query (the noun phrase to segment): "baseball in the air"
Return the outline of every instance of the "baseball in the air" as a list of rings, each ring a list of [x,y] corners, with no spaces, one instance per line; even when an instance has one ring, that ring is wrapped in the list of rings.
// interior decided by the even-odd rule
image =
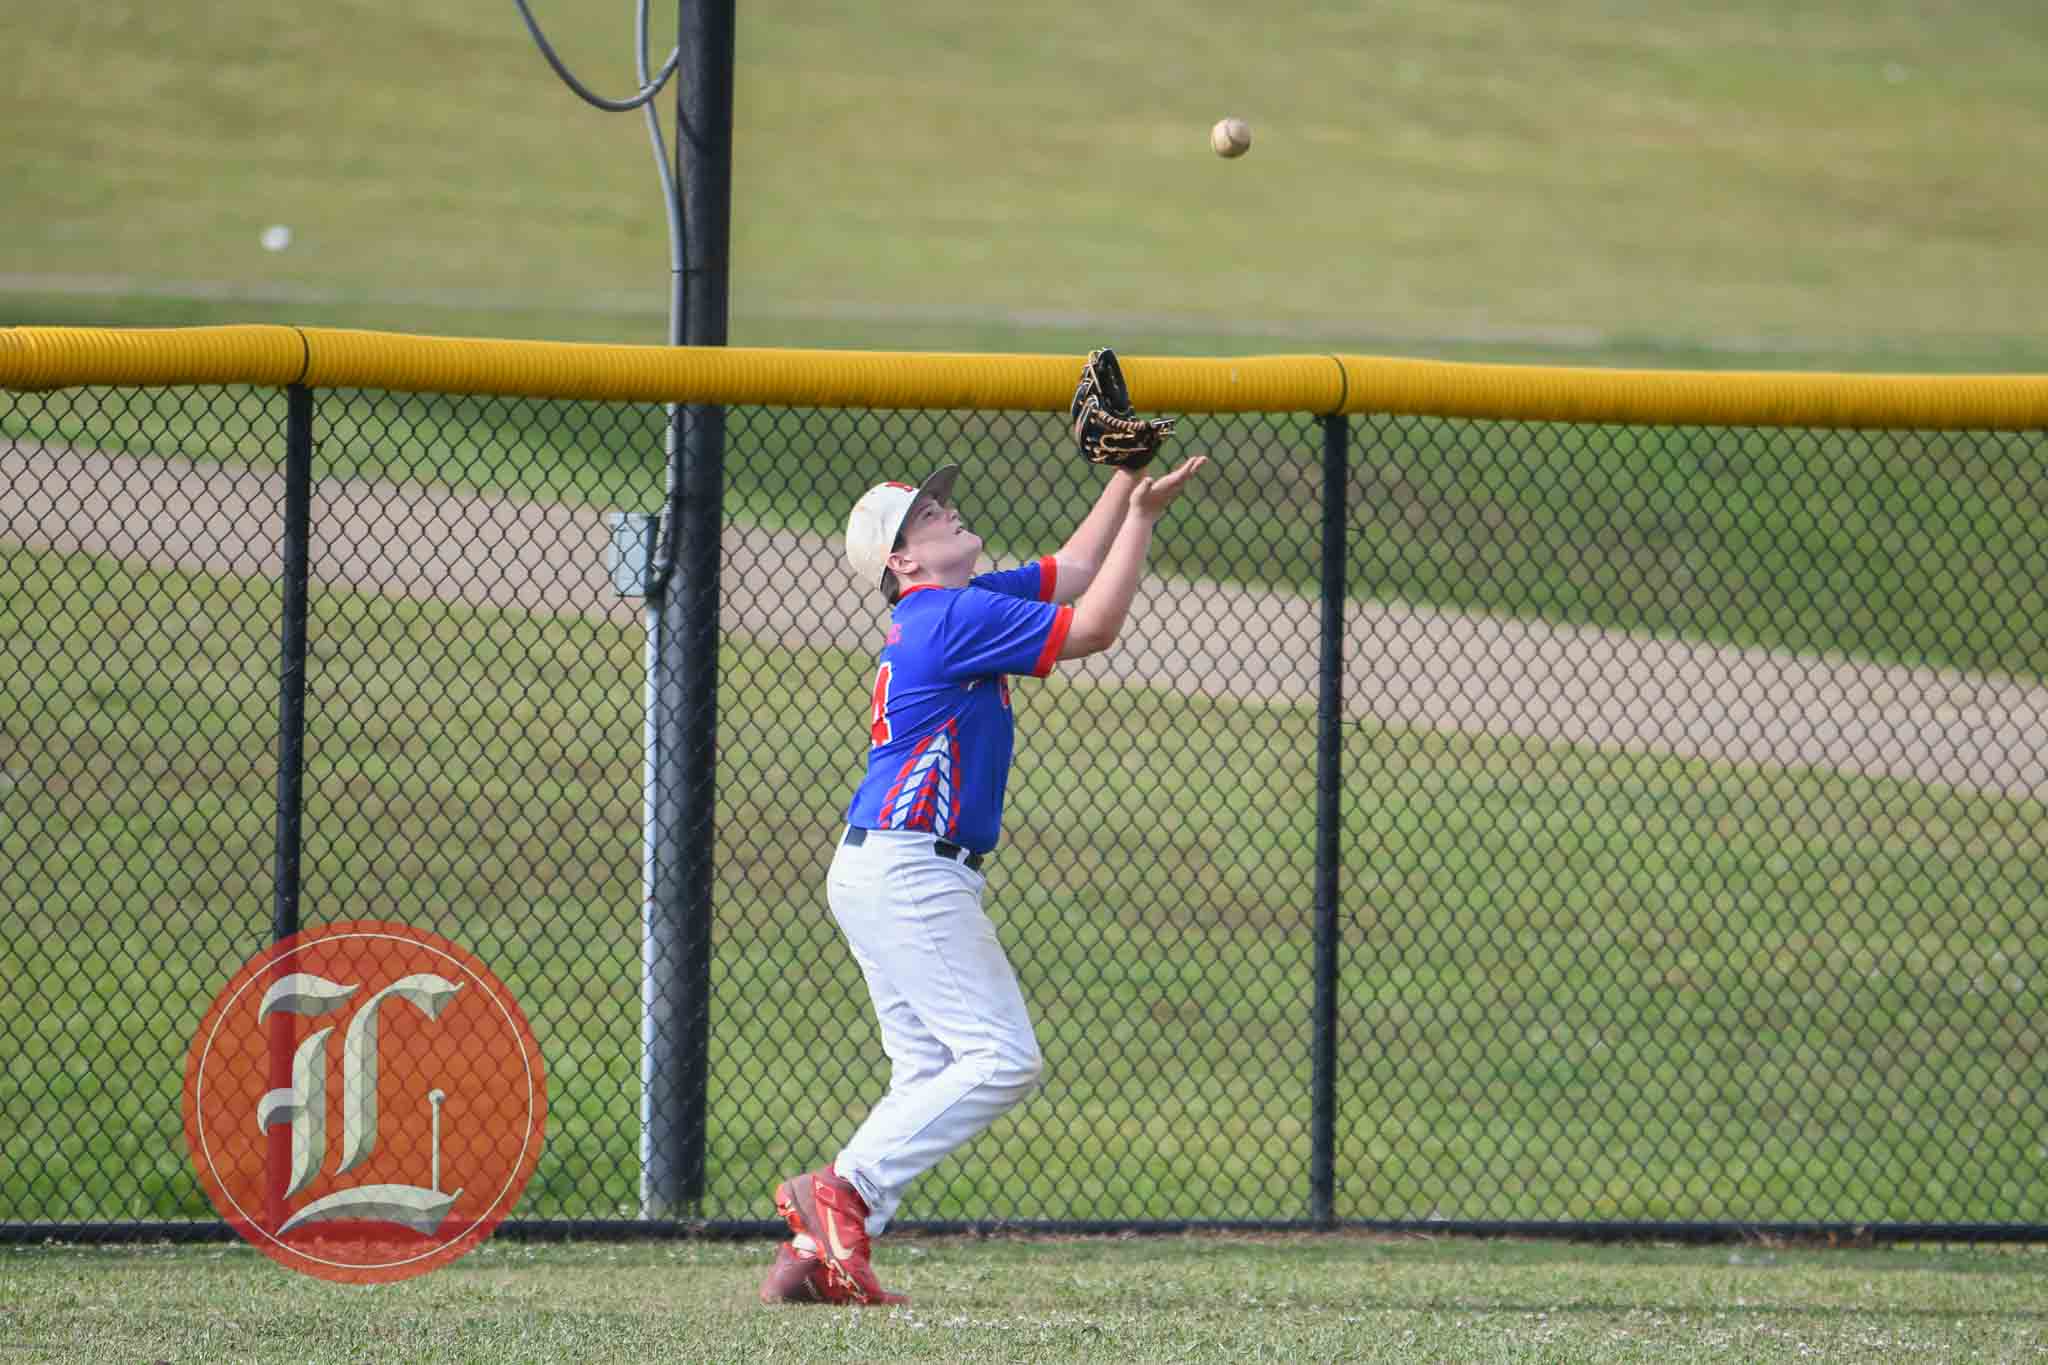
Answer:
[[[1251,146],[1251,129],[1243,119],[1231,117],[1219,120],[1211,129],[1211,144],[1217,155],[1226,158],[1233,158],[1243,155]]]

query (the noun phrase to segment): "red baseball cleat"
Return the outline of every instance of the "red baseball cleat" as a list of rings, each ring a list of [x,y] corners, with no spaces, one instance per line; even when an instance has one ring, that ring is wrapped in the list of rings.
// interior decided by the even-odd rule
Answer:
[[[825,1302],[823,1258],[816,1254],[799,1251],[791,1241],[778,1246],[774,1263],[760,1286],[760,1299],[764,1304]]]
[[[821,1286],[826,1302],[865,1305],[908,1304],[908,1297],[883,1290],[869,1261],[869,1240],[864,1227],[869,1210],[854,1187],[828,1166],[781,1183],[775,1191],[775,1206],[795,1234],[808,1236],[818,1246],[823,1268]]]

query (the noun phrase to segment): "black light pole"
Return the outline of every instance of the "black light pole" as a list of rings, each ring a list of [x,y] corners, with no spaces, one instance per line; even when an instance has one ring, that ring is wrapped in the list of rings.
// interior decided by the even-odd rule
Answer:
[[[716,752],[718,615],[724,431],[722,406],[670,404],[665,432],[666,492],[653,552],[646,564],[647,681],[643,829],[641,1214],[644,1219],[676,1218],[702,1200],[705,1176]],[[727,342],[735,0],[679,0],[677,46],[657,72],[649,73],[647,38],[648,0],[636,0],[638,91],[619,100],[599,96],[580,83],[555,54],[523,0],[514,0],[534,40],[557,75],[588,103],[607,111],[644,113],[661,178],[670,239],[671,305],[668,341],[673,345],[722,346]],[[677,77],[674,160],[669,163],[652,102],[672,75]]]
[[[672,459],[669,498],[648,591],[657,634],[654,651],[653,854],[646,943],[646,1116],[642,1189],[643,1217],[670,1217],[701,1200],[704,1188],[710,1016],[719,582],[725,410],[714,405],[677,405],[670,411]],[[681,192],[683,250],[674,293],[683,345],[717,346],[727,341],[727,319],[735,14],[734,0],[700,0],[680,13],[675,180]]]

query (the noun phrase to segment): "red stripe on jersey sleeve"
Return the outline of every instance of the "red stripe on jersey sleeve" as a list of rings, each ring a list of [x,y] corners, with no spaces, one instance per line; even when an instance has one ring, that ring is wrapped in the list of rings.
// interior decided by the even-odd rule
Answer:
[[[1047,555],[1040,558],[1041,582],[1039,598],[1040,602],[1051,602],[1055,595],[1058,563],[1055,556]]]
[[[1074,609],[1071,605],[1063,605],[1058,608],[1045,644],[1035,664],[1032,676],[1042,678],[1048,675],[1057,661],[1071,628]]]

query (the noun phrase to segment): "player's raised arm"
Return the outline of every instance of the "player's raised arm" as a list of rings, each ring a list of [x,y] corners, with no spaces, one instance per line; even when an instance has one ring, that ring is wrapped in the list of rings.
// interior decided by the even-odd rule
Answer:
[[[1154,524],[1206,461],[1204,456],[1193,456],[1164,477],[1139,479],[1130,492],[1127,512],[1097,576],[1075,604],[1072,624],[1059,655],[1062,660],[1084,657],[1108,649],[1122,629],[1142,574]]]
[[[1090,513],[1054,557],[1056,568],[1051,600],[1064,603],[1078,600],[1095,580],[1122,529],[1131,494],[1138,485],[1142,472],[1174,429],[1172,418],[1141,419],[1134,410],[1115,350],[1105,347],[1092,351],[1086,359],[1070,405],[1071,433],[1081,454],[1090,464],[1115,471]]]
[[[1052,601],[1064,603],[1076,600],[1095,579],[1124,521],[1131,492],[1138,484],[1141,476],[1129,470],[1116,470],[1089,513],[1055,555],[1057,566]]]

